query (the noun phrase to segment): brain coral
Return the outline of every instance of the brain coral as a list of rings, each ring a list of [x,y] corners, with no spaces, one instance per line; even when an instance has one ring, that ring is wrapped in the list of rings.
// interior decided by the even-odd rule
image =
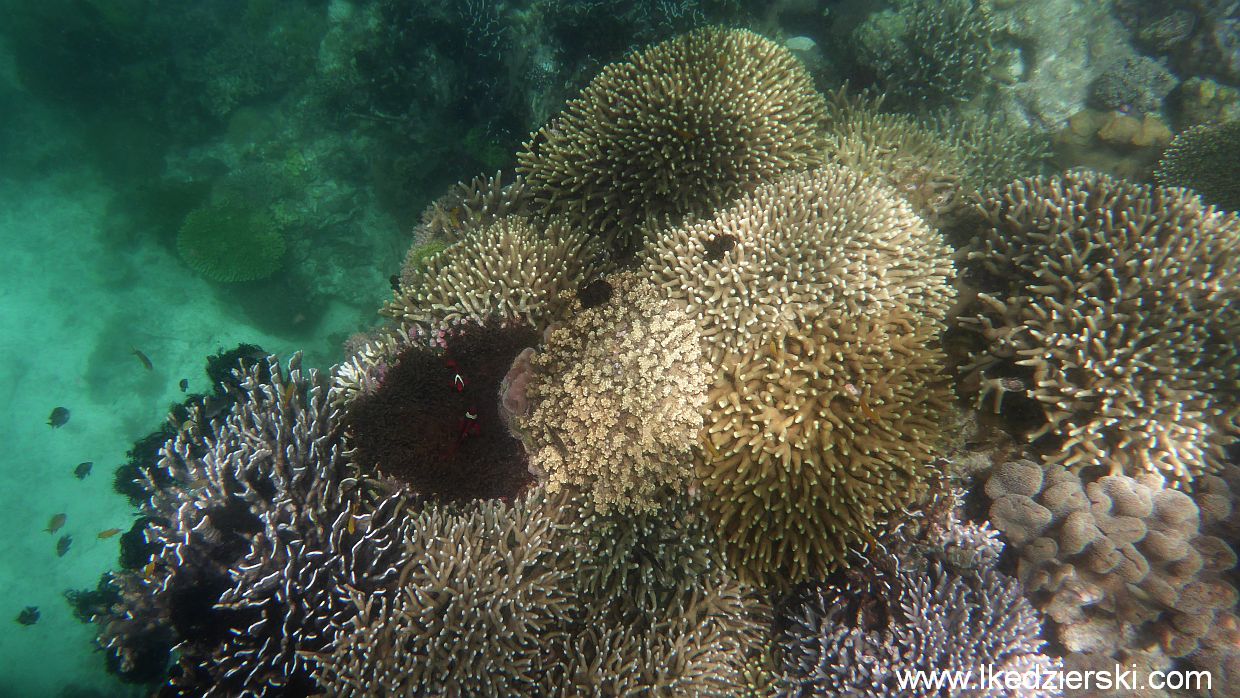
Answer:
[[[809,168],[819,162],[824,103],[807,71],[786,48],[748,31],[709,28],[682,35],[633,54],[628,60],[607,66],[557,118],[537,132],[518,155],[518,170],[526,179],[526,194],[546,213],[567,215],[573,226],[603,237],[623,256],[637,249],[647,231],[692,215],[702,215],[786,171]]]
[[[532,376],[526,389],[529,415],[516,421],[531,456],[531,467],[554,492],[567,483],[581,486],[591,493],[601,509],[616,505],[633,510],[652,507],[652,498],[662,487],[683,485],[691,474],[691,452],[703,423],[701,414],[709,378],[696,325],[683,311],[671,308],[658,289],[631,272],[611,277],[612,299],[602,306],[576,310],[570,322],[550,332],[541,350],[532,359]]]
[[[1090,482],[1058,465],[1043,466],[1025,459],[998,465],[987,481],[984,491],[991,498],[990,519],[1018,553],[1017,572],[1031,600],[1049,618],[1057,639],[1069,653],[1072,668],[1108,666],[1115,661],[1134,661],[1164,669],[1174,657],[1218,661],[1224,636],[1237,637],[1236,590],[1224,577],[1236,564],[1236,555],[1224,540],[1200,533],[1201,514],[1193,499],[1181,491],[1166,488],[1157,474],[1108,475]]]
[[[190,211],[183,223],[177,238],[177,249],[183,261],[201,275],[213,281],[226,282],[239,282],[263,279],[275,273],[281,266],[286,247],[283,235],[268,216],[233,205],[212,205]]]
[[[833,166],[809,173],[791,175],[748,196],[710,221],[691,223],[665,235],[646,252],[649,272],[699,326],[714,373],[696,472],[733,561],[760,577],[774,574],[793,581],[818,573],[838,561],[847,547],[865,539],[876,516],[899,508],[915,497],[939,435],[938,419],[950,397],[937,340],[952,293],[952,264],[947,247],[891,189],[846,169]]]
[[[997,391],[1029,396],[1046,419],[1029,438],[1047,437],[1045,459],[1075,468],[1093,463],[1134,473],[1147,470],[1184,481],[1218,466],[1223,448],[1238,433],[1240,368],[1235,337],[1240,335],[1240,220],[1204,206],[1197,197],[1183,190],[1129,184],[1097,173],[1073,172],[1058,177],[1021,180],[990,194],[980,206],[985,219],[970,257],[974,279],[988,291],[979,295],[977,316],[961,321],[979,334],[983,347],[968,368],[982,397]]]
[[[431,326],[447,321],[470,319],[480,322],[490,319],[520,319],[537,326],[553,317],[559,308],[559,293],[576,289],[599,273],[602,250],[595,240],[557,223],[536,227],[526,219],[508,215],[488,225],[481,225],[469,231],[458,241],[405,272],[395,298],[381,312],[404,323]]]
[[[1176,136],[1164,152],[1155,173],[1162,185],[1192,188],[1208,203],[1230,211],[1240,211],[1240,175],[1237,171],[1237,164],[1240,160],[1240,120],[1219,124],[1206,124],[1193,127]]]

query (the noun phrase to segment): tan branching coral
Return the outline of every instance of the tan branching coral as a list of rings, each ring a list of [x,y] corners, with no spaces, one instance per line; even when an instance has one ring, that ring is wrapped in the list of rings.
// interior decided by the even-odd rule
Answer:
[[[802,329],[791,330],[725,363],[710,391],[708,423],[697,473],[710,497],[707,503],[735,562],[759,575],[775,574],[796,580],[823,573],[843,557],[849,547],[861,544],[880,515],[896,511],[916,498],[939,438],[938,418],[949,404],[950,390],[945,384],[941,357],[934,347],[938,329],[929,323],[914,325],[908,316],[896,314],[887,322],[823,315]]]
[[[964,196],[968,189],[969,170],[962,151],[952,141],[929,126],[906,114],[882,113],[881,108],[882,99],[861,95],[849,96],[842,88],[829,99],[829,115],[824,152],[826,161],[844,165],[864,174],[877,177],[900,193],[918,213],[933,223],[942,222],[964,207]]]
[[[821,162],[821,128],[825,101],[815,90],[810,75],[787,48],[748,31],[706,28],[665,41],[636,53],[625,61],[607,66],[557,118],[536,133],[518,155],[518,170],[526,179],[526,189],[538,208],[549,214],[567,214],[573,225],[605,238],[622,255],[636,251],[646,232],[689,216],[704,215],[758,185],[791,170],[807,169]]]
[[[1075,469],[1092,463],[1132,473],[1153,472],[1184,482],[1219,465],[1223,448],[1240,430],[1240,358],[1234,338],[1240,335],[1240,219],[1206,207],[1187,191],[1125,183],[1097,173],[1073,172],[1059,177],[1022,180],[990,194],[979,209],[984,218],[971,259],[975,278],[989,293],[980,293],[974,315],[961,321],[980,335],[984,348],[966,369],[975,387],[993,386],[1002,377],[1034,401],[1046,420],[1029,438],[1049,437],[1046,459]]]
[[[696,471],[733,562],[760,580],[772,576],[794,581],[821,574],[841,559],[846,549],[867,539],[876,517],[907,505],[917,494],[940,433],[938,420],[950,399],[937,340],[951,297],[952,268],[947,247],[892,189],[843,167],[833,166],[765,186],[710,221],[688,224],[665,235],[647,251],[647,269],[700,327],[715,374]]]
[[[573,548],[560,544],[554,519],[546,513],[547,500],[538,490],[511,505],[496,501],[473,503],[456,509],[432,506],[416,514],[409,541],[411,560],[401,572],[397,586],[382,594],[366,595],[344,589],[354,603],[355,614],[341,623],[334,650],[310,656],[317,666],[315,677],[330,695],[411,695],[500,696],[530,695],[538,688],[544,660],[543,646],[565,627],[577,610],[578,596],[573,590]]]
[[[997,466],[984,487],[991,501],[990,520],[1019,552],[1018,575],[1034,603],[1046,614],[1060,643],[1070,652],[1070,668],[1085,668],[1129,661],[1164,669],[1173,658],[1201,655],[1224,646],[1219,633],[1235,633],[1237,592],[1223,576],[1236,565],[1236,555],[1224,540],[1200,533],[1201,515],[1192,498],[1180,491],[1166,488],[1158,475],[1144,473],[1136,477],[1111,474],[1089,482],[1059,465],[1043,466],[1024,459]]]
[[[553,667],[545,685],[549,695],[558,698],[585,696],[691,696],[707,698],[732,698],[743,694],[762,667],[758,657],[770,620],[770,608],[753,589],[718,571],[698,581],[692,590],[677,597],[672,606],[641,624],[614,623],[603,616],[592,618],[573,637],[561,636],[552,648],[565,656],[565,661]]]
[[[914,324],[942,322],[955,295],[950,283],[954,275],[950,249],[894,191],[845,167],[830,166],[810,172],[790,175],[747,196],[709,220],[690,223],[661,235],[644,253],[649,273],[671,298],[682,304],[702,329],[711,365],[721,366],[725,356],[768,344],[790,326],[803,325],[822,314],[889,320],[898,309],[906,310]]]
[[[528,216],[530,212],[523,179],[519,177],[509,177],[512,181],[505,183],[503,173],[498,172],[489,177],[479,176],[467,182],[460,182],[450,188],[423,211],[419,224],[415,231],[415,238],[420,245],[435,240],[456,241],[471,231],[495,223],[508,216]]]
[[[526,219],[510,216],[475,229],[410,272],[393,300],[384,307],[383,313],[403,323],[425,325],[454,320],[520,319],[538,327],[545,325],[561,309],[560,292],[575,290],[595,277],[601,270],[602,251],[597,241],[557,223],[537,227]]]
[[[532,358],[532,372],[525,391],[530,413],[515,420],[531,455],[531,467],[553,492],[569,483],[587,488],[602,509],[617,505],[635,510],[652,506],[652,498],[663,486],[683,486],[691,474],[691,452],[703,423],[701,413],[710,376],[702,356],[698,328],[683,311],[671,308],[657,288],[628,271],[610,278],[614,291],[608,304],[582,310],[576,302],[572,320],[550,333],[541,351]]]

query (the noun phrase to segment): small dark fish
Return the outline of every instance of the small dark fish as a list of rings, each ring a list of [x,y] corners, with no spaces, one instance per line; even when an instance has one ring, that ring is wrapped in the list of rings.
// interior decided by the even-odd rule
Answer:
[[[82,480],[86,478],[90,474],[93,467],[93,462],[87,461],[88,462],[83,462],[77,465],[74,471],[74,474],[77,479]]]
[[[67,534],[59,539],[56,546],[56,553],[58,557],[63,557],[68,551],[72,543],[72,536]]]
[[[121,532],[121,528],[112,528],[100,532],[96,535],[98,539],[107,539],[113,537]]]
[[[719,261],[730,251],[735,247],[738,242],[737,238],[730,235],[724,234],[704,243],[705,253],[704,257],[706,261],[711,262]]]
[[[70,420],[70,410],[64,407],[59,406],[53,409],[48,420],[48,424],[53,428],[59,428],[65,425]]]
[[[64,513],[59,513],[53,516],[52,516],[45,531],[49,533],[54,533],[64,526],[68,516]]]
[[[179,383],[179,387],[181,392],[183,393],[187,392],[189,386],[189,382],[187,378],[182,378]]]
[[[132,348],[132,354],[136,356],[147,370],[153,370],[153,364],[149,357],[142,351],[136,348]]]
[[[29,626],[37,623],[40,618],[40,612],[36,606],[30,606],[22,610],[16,618],[16,622],[23,625]]]
[[[401,289],[401,283],[400,276],[396,274],[390,275],[389,281],[393,291],[399,293]]]

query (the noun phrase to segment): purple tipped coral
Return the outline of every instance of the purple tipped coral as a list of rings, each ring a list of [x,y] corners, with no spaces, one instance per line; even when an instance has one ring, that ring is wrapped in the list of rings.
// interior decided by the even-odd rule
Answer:
[[[860,568],[850,571],[847,582],[822,585],[785,619],[782,679],[777,695],[786,698],[813,696],[927,697],[945,695],[941,687],[902,685],[920,671],[931,677],[939,673],[962,676],[969,671],[974,682],[969,688],[949,695],[985,697],[1016,696],[1023,698],[1058,695],[1052,692],[1033,689],[1007,690],[976,683],[983,671],[1025,673],[1036,669],[1045,675],[1056,663],[1041,653],[1040,624],[1037,613],[1022,596],[1019,583],[986,567],[973,574],[957,575],[936,562],[924,570]]]
[[[184,429],[164,447],[158,473],[145,471],[142,483],[151,496],[141,509],[151,521],[145,533],[153,554],[145,570],[120,572],[115,580],[123,599],[108,615],[99,618],[102,644],[117,657],[121,670],[127,670],[154,636],[171,635],[180,657],[169,684],[182,696],[266,696],[314,693],[303,653],[324,650],[350,609],[336,589],[346,585],[364,594],[394,581],[409,556],[402,544],[409,519],[398,516],[404,497],[375,495],[376,504],[366,504],[358,481],[346,477],[336,411],[328,404],[326,382],[314,370],[303,371],[296,356],[285,373],[274,358],[240,376],[242,397],[234,410],[207,435]],[[269,383],[259,377],[269,370]]]

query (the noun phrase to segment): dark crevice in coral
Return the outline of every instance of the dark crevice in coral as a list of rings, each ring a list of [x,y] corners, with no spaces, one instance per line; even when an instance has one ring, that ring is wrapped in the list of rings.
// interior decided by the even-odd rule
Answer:
[[[416,492],[441,500],[471,500],[516,496],[532,482],[523,445],[510,435],[500,415],[499,387],[513,360],[522,350],[537,343],[539,334],[529,326],[509,327],[494,325],[465,325],[446,334],[446,351],[416,348],[404,350],[376,393],[358,401],[347,418],[347,434],[356,450],[355,461],[364,468],[375,467],[379,472],[410,484]]]

